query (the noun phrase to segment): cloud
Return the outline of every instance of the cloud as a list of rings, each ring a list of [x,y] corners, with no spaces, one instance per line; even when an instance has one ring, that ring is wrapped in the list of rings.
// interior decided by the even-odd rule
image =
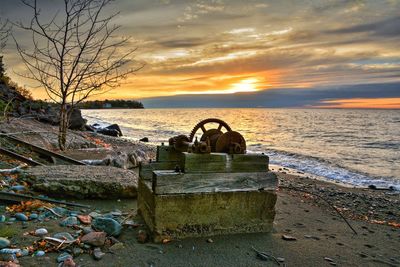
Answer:
[[[400,37],[400,16],[395,16],[397,17],[392,17],[387,19],[378,21],[376,22],[360,24],[355,26],[341,28],[333,30],[326,31],[326,33],[337,34],[344,34],[365,33],[369,33],[376,36],[387,37]]]

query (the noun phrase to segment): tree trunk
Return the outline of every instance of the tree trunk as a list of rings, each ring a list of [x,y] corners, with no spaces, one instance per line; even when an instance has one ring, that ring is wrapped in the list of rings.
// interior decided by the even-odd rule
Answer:
[[[68,112],[66,103],[61,105],[60,114],[60,121],[58,137],[58,143],[59,147],[63,152],[66,148],[66,143],[68,124]]]

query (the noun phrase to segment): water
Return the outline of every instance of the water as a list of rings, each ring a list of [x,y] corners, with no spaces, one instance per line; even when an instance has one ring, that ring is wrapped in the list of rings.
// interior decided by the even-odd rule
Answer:
[[[238,131],[247,139],[247,150],[253,152],[266,152],[270,157],[271,164],[279,165],[331,180],[358,186],[367,186],[373,184],[379,187],[393,186],[396,190],[400,190],[400,110],[326,110],[304,109],[144,109],[142,110],[84,110],[83,114],[87,117],[90,123],[98,122],[119,124],[125,136],[136,140],[146,136],[154,143],[166,142],[170,137],[180,134],[189,134],[194,125],[203,119],[212,117],[219,118],[227,122],[233,130]]]

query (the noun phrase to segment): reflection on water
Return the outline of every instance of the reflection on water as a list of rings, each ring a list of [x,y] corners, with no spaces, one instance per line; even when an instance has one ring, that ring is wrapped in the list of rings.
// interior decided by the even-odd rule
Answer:
[[[400,188],[400,112],[396,110],[323,110],[301,109],[146,109],[142,110],[84,110],[83,114],[88,116],[89,123],[102,121],[110,123],[119,123],[125,135],[134,139],[139,139],[146,136],[155,143],[168,140],[171,136],[179,134],[189,134],[194,125],[205,118],[215,117],[226,121],[233,129],[242,133],[246,140],[250,151],[267,151],[271,157],[271,162],[324,176],[329,178],[357,184],[372,183],[368,180],[374,178],[375,183],[383,185],[392,185]]]

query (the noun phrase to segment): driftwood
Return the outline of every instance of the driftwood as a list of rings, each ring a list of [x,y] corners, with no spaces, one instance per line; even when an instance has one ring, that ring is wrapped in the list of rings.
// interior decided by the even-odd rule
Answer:
[[[70,164],[79,165],[86,165],[85,163],[60,154],[29,143],[14,137],[6,135],[5,135],[1,137],[3,137],[12,142],[23,146],[28,148],[33,151],[41,155],[51,158],[59,159]]]
[[[22,201],[32,200],[33,199],[40,200],[44,202],[59,204],[65,205],[68,206],[72,206],[86,208],[90,208],[90,206],[77,203],[73,203],[64,201],[57,200],[43,197],[33,196],[22,194],[7,192],[0,191],[0,200],[3,200],[18,203]]]

